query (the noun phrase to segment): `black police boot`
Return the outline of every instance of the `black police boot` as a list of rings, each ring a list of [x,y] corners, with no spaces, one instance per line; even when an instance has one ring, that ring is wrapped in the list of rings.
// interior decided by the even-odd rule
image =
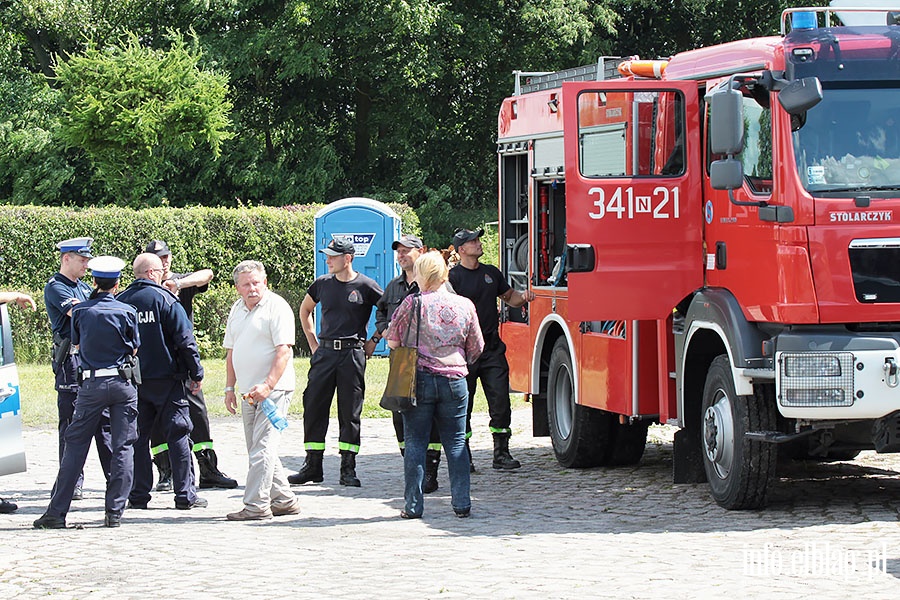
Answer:
[[[0,514],[10,514],[14,512],[18,509],[18,505],[12,502],[10,502],[0,497]]]
[[[157,485],[155,489],[160,492],[169,491],[173,490],[172,474],[171,465],[169,459],[168,451],[163,451],[153,456],[153,461],[157,468],[159,476]]]
[[[436,491],[439,487],[437,476],[438,476],[438,469],[441,458],[441,450],[426,450],[425,473],[423,487],[423,493],[427,494]]]
[[[324,479],[322,466],[324,450],[308,450],[305,461],[303,466],[298,473],[288,476],[288,482],[293,485],[299,485],[309,482],[320,483]]]
[[[200,474],[199,483],[199,487],[203,489],[212,488],[233,489],[237,487],[237,481],[227,476],[218,469],[217,464],[217,457],[213,449],[207,448],[195,452],[199,467]]]
[[[468,456],[470,473],[476,473],[476,469],[473,461],[471,449],[470,448],[469,439],[466,439],[465,444],[465,448]]]
[[[510,454],[508,444],[511,433],[493,433],[494,446],[493,459],[493,469],[503,469],[507,470],[521,468],[521,463],[513,458]]]
[[[356,465],[356,454],[347,450],[341,451],[340,484],[345,486],[360,487],[362,482],[357,478],[355,469]]]

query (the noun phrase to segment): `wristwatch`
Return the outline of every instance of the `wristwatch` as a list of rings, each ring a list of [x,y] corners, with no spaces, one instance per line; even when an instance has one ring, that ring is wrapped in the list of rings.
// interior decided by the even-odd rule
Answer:
[[[233,386],[227,386],[224,388],[224,392],[233,392],[235,391],[235,387]]]
[[[378,343],[382,338],[377,334],[373,334],[373,335],[370,339],[370,341],[374,343]]]

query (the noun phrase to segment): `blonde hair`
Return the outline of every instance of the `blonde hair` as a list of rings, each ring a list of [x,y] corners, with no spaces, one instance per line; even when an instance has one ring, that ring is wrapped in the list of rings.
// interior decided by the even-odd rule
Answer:
[[[421,255],[414,263],[414,273],[423,283],[425,288],[431,289],[439,286],[446,282],[448,278],[449,269],[442,255],[438,251],[432,250]]]

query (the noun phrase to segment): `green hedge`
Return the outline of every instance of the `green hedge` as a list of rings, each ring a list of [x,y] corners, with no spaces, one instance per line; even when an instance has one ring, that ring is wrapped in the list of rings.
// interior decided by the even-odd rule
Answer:
[[[51,338],[41,293],[46,282],[58,269],[60,257],[54,246],[59,240],[82,236],[94,237],[94,254],[118,255],[129,264],[151,239],[165,239],[173,252],[173,270],[182,272],[211,267],[216,275],[209,291],[195,298],[195,327],[203,356],[220,356],[224,323],[231,305],[237,297],[231,280],[231,271],[238,262],[247,259],[260,260],[266,265],[270,287],[288,300],[296,310],[314,275],[314,215],[324,205],[310,205],[281,208],[258,207],[234,209],[201,207],[181,209],[163,207],[144,210],[111,207],[76,210],[62,208],[0,205],[0,289],[19,290],[34,295],[39,311],[9,310],[14,324],[17,359],[24,362],[48,361]],[[404,232],[420,233],[417,215],[405,205],[389,205],[401,216]],[[303,335],[298,335],[298,352],[308,351]],[[132,281],[127,270],[122,281],[123,287]]]

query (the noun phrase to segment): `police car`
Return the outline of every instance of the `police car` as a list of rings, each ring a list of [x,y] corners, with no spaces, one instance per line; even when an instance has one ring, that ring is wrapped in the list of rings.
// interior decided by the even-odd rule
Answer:
[[[27,469],[22,435],[21,410],[18,375],[14,359],[11,326],[6,304],[0,304],[0,475],[4,475],[23,472]]]

